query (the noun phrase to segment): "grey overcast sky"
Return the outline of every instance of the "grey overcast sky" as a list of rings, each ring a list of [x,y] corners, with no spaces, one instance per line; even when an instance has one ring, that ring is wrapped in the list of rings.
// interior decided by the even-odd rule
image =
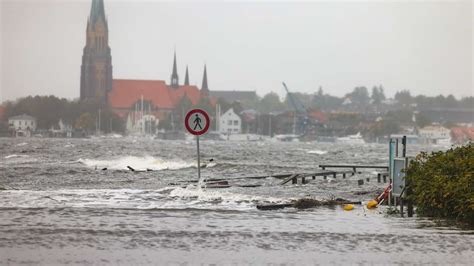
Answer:
[[[387,95],[391,97],[397,90],[408,89],[412,94],[470,96],[474,95],[473,82],[473,1],[357,1],[273,2],[163,2],[159,1],[105,0],[106,13],[109,23],[109,33],[114,78],[129,79],[157,79],[169,81],[171,73],[173,52],[176,47],[181,83],[184,78],[185,66],[189,65],[191,82],[200,87],[204,62],[208,67],[210,90],[256,90],[259,96],[271,91],[284,95],[281,82],[285,81],[293,91],[314,92],[321,85],[326,93],[342,96],[357,86],[383,85]],[[0,102],[30,95],[54,95],[71,99],[79,97],[79,84],[82,50],[85,43],[85,31],[91,0],[1,0],[1,35]]]

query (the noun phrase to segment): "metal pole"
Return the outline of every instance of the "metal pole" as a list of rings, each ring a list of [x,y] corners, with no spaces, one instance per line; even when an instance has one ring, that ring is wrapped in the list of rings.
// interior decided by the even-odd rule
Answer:
[[[405,157],[406,157],[406,151],[407,137],[405,136],[403,136],[402,141],[402,156]]]
[[[197,144],[197,161],[198,177],[198,183],[200,189],[202,185],[201,179],[200,168],[200,157],[199,140],[199,136],[196,136]]]
[[[399,152],[399,140],[400,139],[396,138],[396,144],[395,153],[395,157],[398,157],[399,153],[398,150]]]

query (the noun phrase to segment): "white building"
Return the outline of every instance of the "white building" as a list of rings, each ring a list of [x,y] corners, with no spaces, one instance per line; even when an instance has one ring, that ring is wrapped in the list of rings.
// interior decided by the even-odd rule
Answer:
[[[219,133],[226,134],[240,134],[242,131],[242,121],[240,117],[234,112],[233,108],[230,108],[223,114],[219,116],[219,125],[220,123],[219,129]]]
[[[72,125],[64,123],[62,120],[63,119],[60,119],[57,125],[53,125],[49,130],[52,136],[55,137],[68,137],[68,138],[72,137],[72,132],[73,130]]]
[[[155,117],[155,116],[151,114],[131,113],[128,116],[126,125],[126,129],[129,134],[152,135],[156,134],[159,122],[159,119]]]
[[[440,126],[428,126],[423,128],[419,129],[419,136],[422,141],[423,142],[427,144],[446,144],[450,142],[451,138],[450,134],[450,130],[444,127]]]
[[[15,131],[15,135],[18,136],[22,136],[31,137],[32,133],[36,130],[37,123],[35,118],[31,116],[24,114],[22,115],[14,116],[9,118],[9,127]]]

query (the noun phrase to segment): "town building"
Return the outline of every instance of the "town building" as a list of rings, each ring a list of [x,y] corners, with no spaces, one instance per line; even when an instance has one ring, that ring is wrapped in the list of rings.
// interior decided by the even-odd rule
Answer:
[[[453,143],[460,144],[464,144],[469,142],[474,141],[474,127],[453,127],[455,128],[451,128],[451,138]]]
[[[207,76],[207,68],[205,64],[201,89],[189,83],[189,70],[186,66],[184,83],[180,84],[177,62],[176,51],[174,54],[171,78],[169,84],[162,80],[113,79],[112,73],[112,61],[111,50],[108,43],[108,22],[105,15],[104,0],[92,0],[91,10],[86,29],[86,43],[82,59],[80,95],[81,100],[89,100],[108,105],[114,112],[127,122],[127,128],[140,131],[145,128],[145,120],[149,122],[155,126],[160,120],[164,119],[176,108],[178,104],[186,98],[194,106],[204,101],[213,107],[216,101],[210,94]]]
[[[219,125],[218,132],[224,134],[240,134],[242,131],[242,120],[234,111],[232,107],[225,112],[221,115],[219,117]]]
[[[419,129],[419,135],[418,133],[421,142],[427,144],[449,144],[451,139],[450,132],[450,130],[444,127],[437,125],[433,125],[431,126],[427,126],[423,128]]]
[[[31,137],[32,135],[35,131],[37,126],[37,122],[35,118],[29,115],[23,114],[22,115],[14,116],[9,118],[8,121],[10,129],[13,130],[16,137],[21,137],[19,136],[27,137]]]
[[[62,120],[63,119],[60,119],[57,124],[52,126],[49,131],[50,136],[55,137],[64,137],[71,138],[73,133],[73,129],[72,125],[64,123]]]

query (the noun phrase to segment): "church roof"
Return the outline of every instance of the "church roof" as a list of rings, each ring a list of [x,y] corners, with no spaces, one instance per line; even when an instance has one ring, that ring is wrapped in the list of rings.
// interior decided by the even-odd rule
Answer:
[[[23,120],[36,121],[36,118],[35,118],[31,116],[26,114],[21,114],[23,115],[18,115],[10,117],[9,120]]]
[[[170,90],[170,95],[174,104],[177,104],[181,98],[185,95],[189,98],[192,104],[195,105],[199,103],[200,97],[200,92],[198,88],[196,86],[192,85],[189,85],[185,86],[181,86],[177,89]]]
[[[119,79],[113,79],[112,88],[108,95],[108,102],[112,108],[130,108],[138,101],[140,101],[142,96],[144,100],[151,101],[155,107],[162,109],[172,109],[181,99],[185,94],[193,104],[197,104],[200,99],[200,90],[195,86],[180,86],[175,89],[169,86],[162,80],[141,80]]]

